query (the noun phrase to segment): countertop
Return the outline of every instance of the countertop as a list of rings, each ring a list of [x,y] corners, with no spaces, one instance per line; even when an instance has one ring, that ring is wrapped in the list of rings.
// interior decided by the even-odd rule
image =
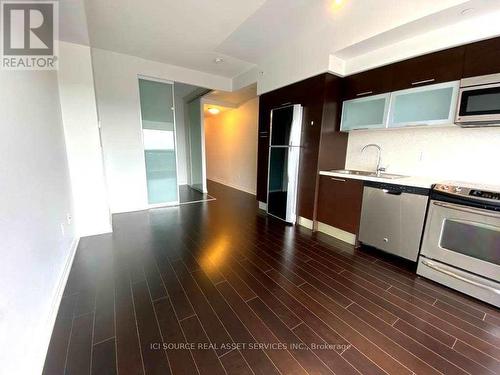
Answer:
[[[437,178],[423,177],[411,176],[407,176],[400,178],[393,179],[378,177],[350,174],[341,173],[332,171],[320,171],[319,174],[322,175],[346,179],[351,179],[367,181],[381,182],[391,184],[408,186],[424,188],[430,189],[433,184],[441,182],[435,179]]]

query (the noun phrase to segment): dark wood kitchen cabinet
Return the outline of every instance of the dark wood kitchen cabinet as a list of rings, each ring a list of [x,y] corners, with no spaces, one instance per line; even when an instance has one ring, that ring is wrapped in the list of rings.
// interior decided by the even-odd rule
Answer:
[[[363,182],[359,180],[326,176],[321,175],[319,181],[317,216],[318,221],[354,234],[358,234],[361,212],[363,189]]]
[[[465,48],[462,46],[428,54],[399,62],[391,65],[393,72],[392,86],[390,91],[394,91],[426,85],[458,80],[462,79],[464,54]]]
[[[297,201],[297,214],[311,220],[318,220],[353,233],[357,232],[359,210],[353,209],[346,211],[340,208],[333,210],[328,208],[330,204],[342,206],[342,199],[331,201],[331,197],[320,185],[328,184],[318,177],[318,170],[344,169],[348,134],[339,132],[340,118],[343,100],[358,98],[427,85],[458,80],[464,77],[496,73],[500,73],[500,37],[424,55],[342,78],[326,73],[271,91],[260,96],[259,106],[258,160],[257,169],[257,199],[262,202],[267,202],[267,190],[270,125],[270,115],[272,109],[291,104],[301,104],[303,108],[302,147],[299,169],[299,179]],[[361,195],[362,187],[359,182],[350,182],[344,184],[357,186],[351,193]],[[347,212],[347,217],[339,221],[335,214],[343,211]]]
[[[270,101],[266,95],[261,95],[259,99],[259,120],[258,127],[257,170],[257,182],[256,186],[257,194],[257,200],[261,202],[267,202],[267,190],[268,166],[270,134],[270,113],[271,109],[270,105]]]
[[[315,208],[318,170],[318,163],[320,152],[320,142],[324,139],[330,147],[335,144],[336,149],[332,150],[332,156],[340,155],[341,159],[336,163],[332,161],[333,168],[343,168],[347,143],[347,136],[338,132],[338,110],[340,106],[341,78],[325,73],[261,95],[259,99],[259,126],[257,176],[257,200],[261,202],[267,202],[269,128],[271,110],[290,104],[299,104],[303,106],[303,117],[301,142],[302,146],[300,158],[297,203],[297,214],[313,221]],[[328,158],[324,154],[322,158]],[[335,139],[338,134],[339,139]]]
[[[464,68],[463,75],[465,77],[469,77],[500,73],[500,38],[495,38],[469,44],[465,46]]]
[[[392,85],[393,74],[391,65],[390,65],[348,76],[343,79],[343,93],[344,100],[352,99],[389,92],[391,91]]]

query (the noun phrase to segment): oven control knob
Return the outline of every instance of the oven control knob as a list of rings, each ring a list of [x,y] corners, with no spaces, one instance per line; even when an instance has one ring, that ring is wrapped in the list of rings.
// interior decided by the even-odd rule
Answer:
[[[449,190],[449,187],[446,185],[442,185],[442,190],[447,191]]]

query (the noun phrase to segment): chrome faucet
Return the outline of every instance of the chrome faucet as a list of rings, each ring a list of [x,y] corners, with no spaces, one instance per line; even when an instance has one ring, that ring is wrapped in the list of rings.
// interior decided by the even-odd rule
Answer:
[[[379,145],[375,144],[367,144],[361,149],[361,153],[363,153],[367,148],[371,147],[375,147],[378,151],[378,156],[377,160],[376,173],[379,177],[381,172],[385,172],[385,168],[383,168],[380,166],[381,160],[381,148]]]

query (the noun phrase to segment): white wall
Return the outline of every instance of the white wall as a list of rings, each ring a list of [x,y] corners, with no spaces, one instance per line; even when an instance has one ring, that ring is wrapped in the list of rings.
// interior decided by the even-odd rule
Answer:
[[[60,54],[58,77],[61,106],[69,168],[72,183],[72,187],[75,210],[75,226],[79,236],[85,236],[103,233],[111,231],[111,221],[108,203],[99,135],[98,122],[91,60],[90,47],[62,42],[58,45]]]
[[[75,236],[73,225],[66,224],[66,214],[72,214],[71,192],[61,116],[56,72],[42,71],[0,71],[0,239],[0,374],[36,374],[41,373],[62,290],[61,282],[73,253]]]
[[[276,89],[331,70],[329,65],[330,59],[330,51],[326,46],[316,40],[312,42],[305,40],[290,41],[285,48],[275,52],[267,59],[258,65],[259,72],[257,76],[257,92],[259,95]],[[342,75],[343,72],[331,71],[333,73]],[[242,78],[238,76],[238,80]]]
[[[99,117],[101,122],[101,129],[110,208],[113,213],[139,210],[147,208],[147,198],[145,168],[140,117],[140,106],[138,86],[138,75],[142,75],[155,78],[181,82],[213,89],[231,90],[231,79],[212,75],[179,67],[146,60],[131,56],[98,49],[92,49],[96,93]]]
[[[258,98],[253,98],[235,109],[223,112],[218,115],[205,117],[205,138],[206,146],[207,178],[214,181],[254,194],[256,193],[257,168],[258,111]]]
[[[376,150],[370,149],[361,154],[361,148],[368,143],[376,143],[382,147],[382,166],[388,166],[388,172],[414,176],[426,176],[435,178],[437,182],[445,180],[453,180],[500,185],[500,174],[498,170],[498,162],[500,158],[500,128],[473,128],[467,129],[454,126],[442,128],[433,128],[401,129],[370,131],[356,131],[349,134],[346,164],[347,169],[374,170],[376,162]]]

